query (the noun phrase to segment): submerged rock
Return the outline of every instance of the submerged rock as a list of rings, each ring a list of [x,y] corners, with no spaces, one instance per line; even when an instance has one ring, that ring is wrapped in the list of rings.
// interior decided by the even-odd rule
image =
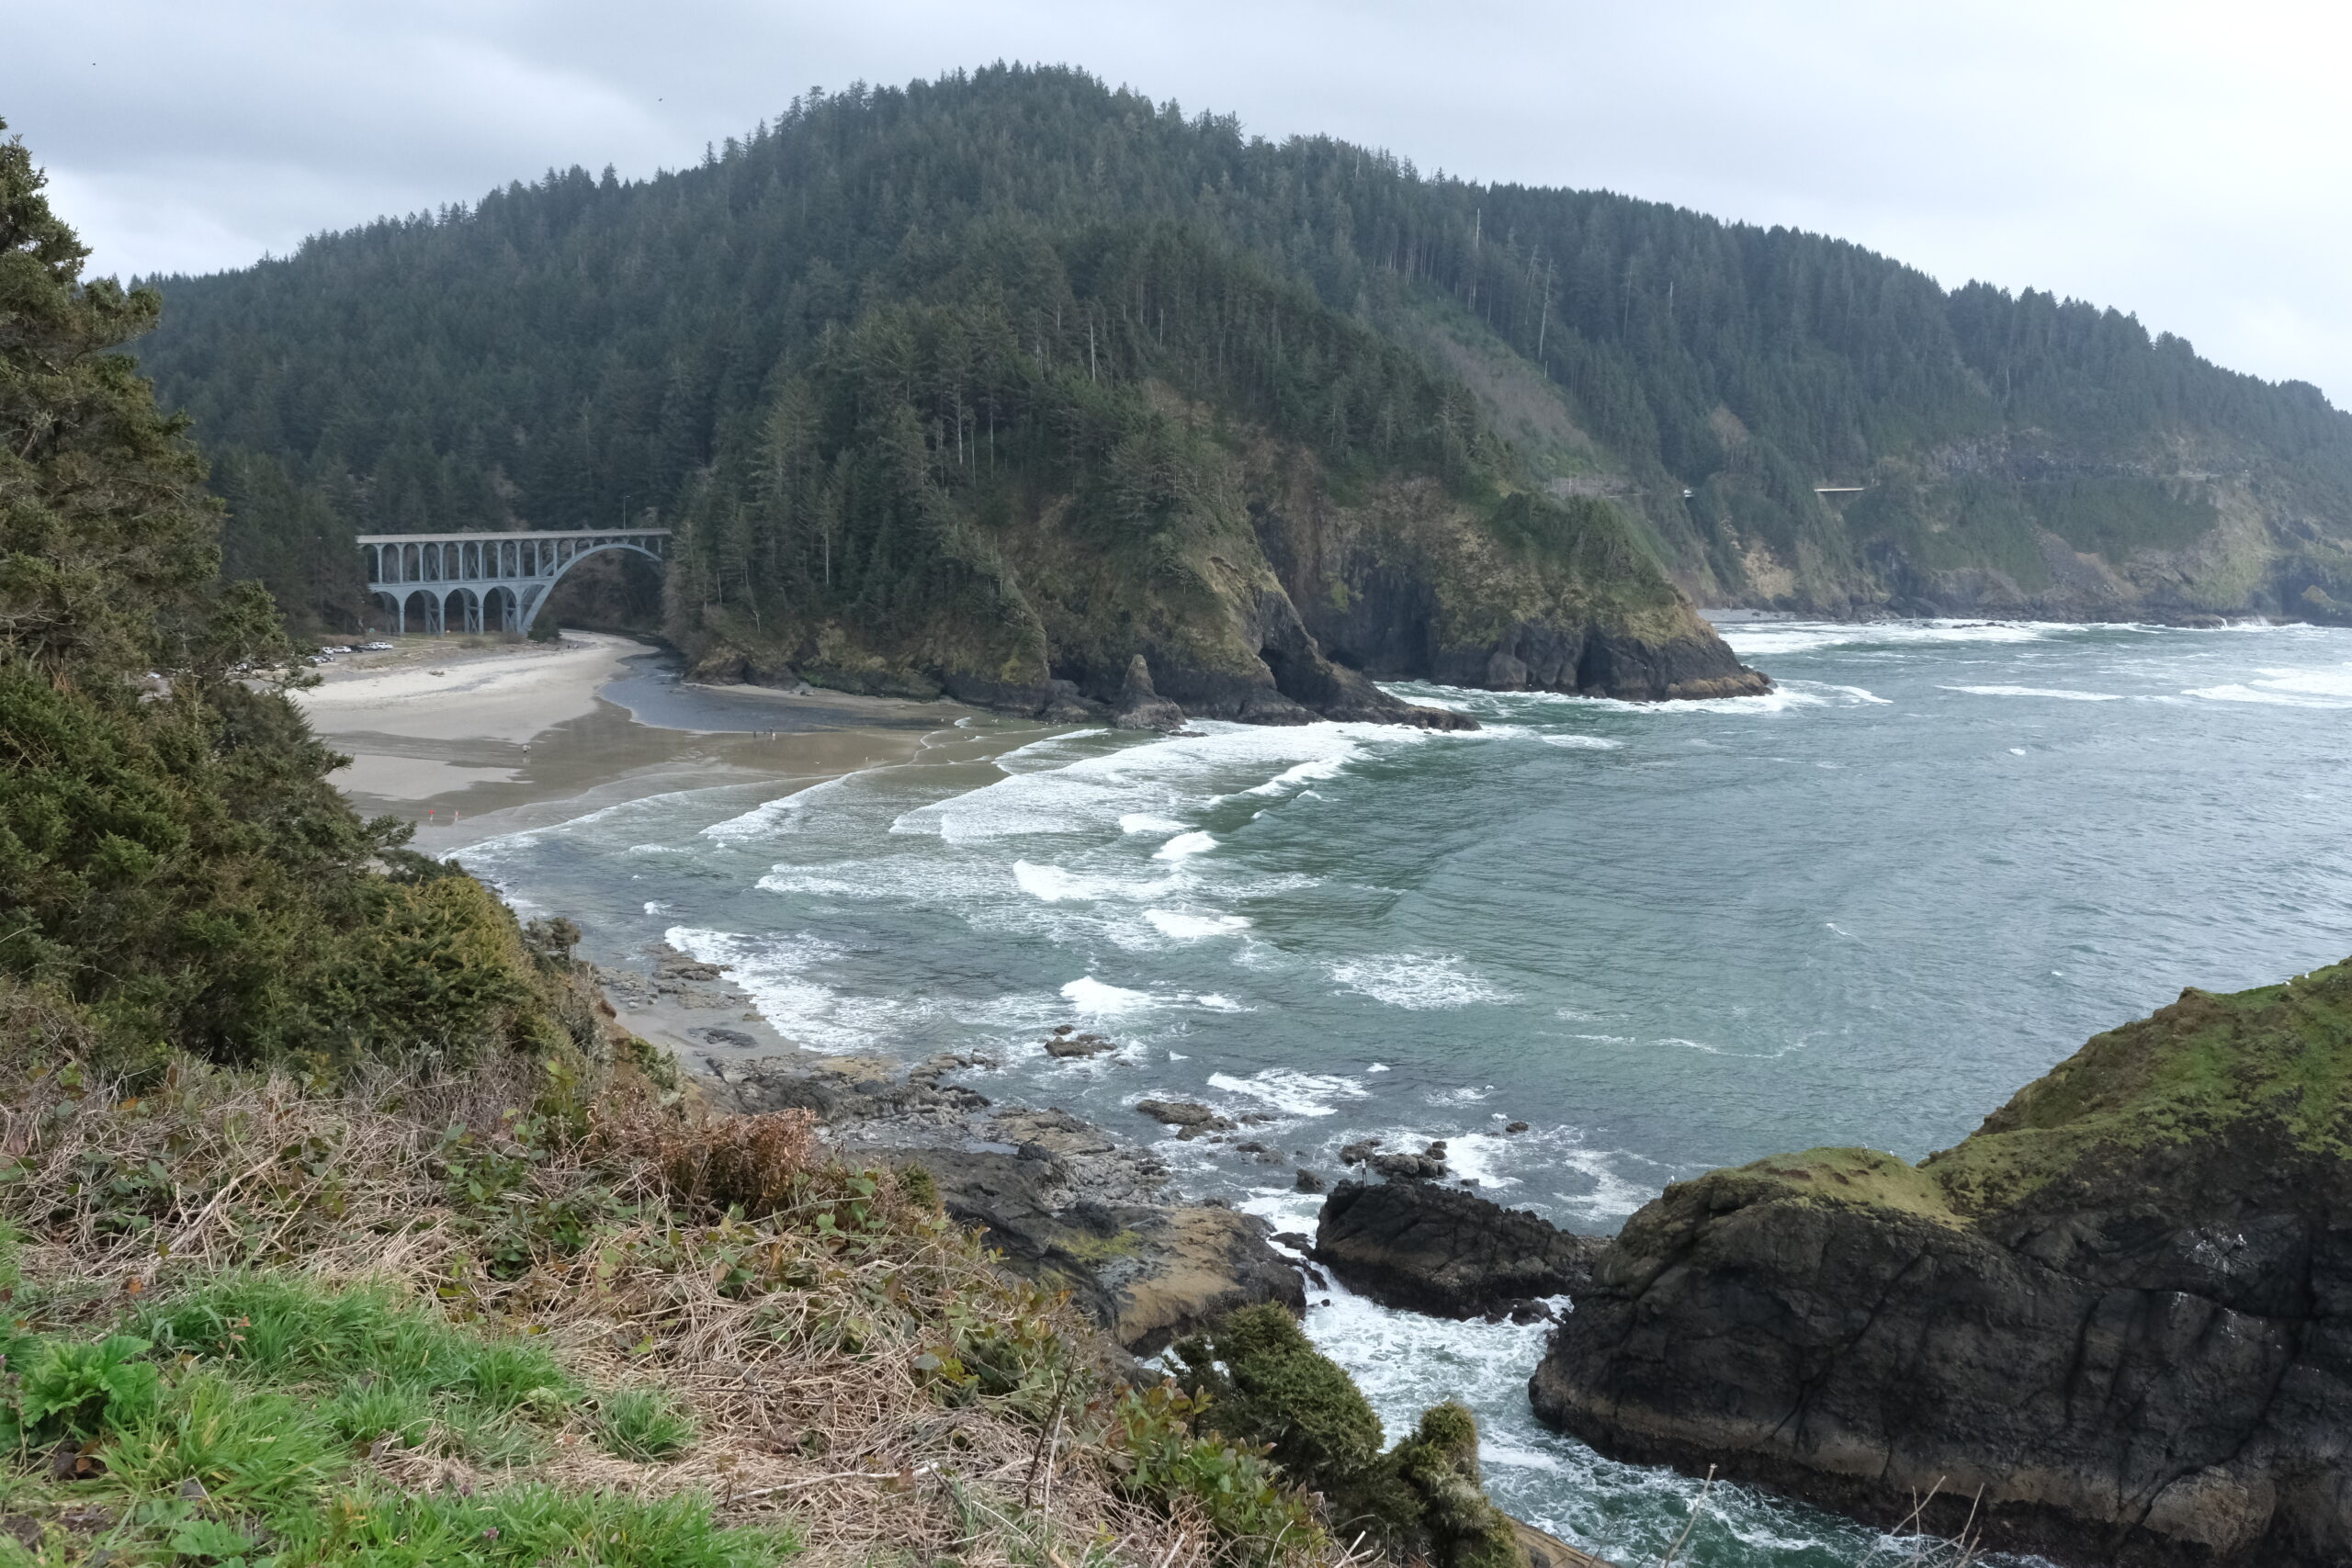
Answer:
[[[1872,1150],[1823,1148],[1671,1185],[1608,1248],[1530,1386],[1537,1412],[1611,1455],[1756,1480],[1886,1521],[1936,1489],[1929,1527],[1956,1531],[1972,1510],[1989,1544],[2086,1563],[2312,1568],[2352,1562],[2352,964],[2231,997],[2191,990],[2151,1018],[2100,1036],[1994,1114],[1969,1140],[1917,1166]]]
[[[1319,1215],[1312,1257],[1343,1283],[1385,1305],[1459,1319],[1505,1313],[1534,1298],[1574,1293],[1589,1283],[1591,1261],[1606,1242],[1559,1230],[1539,1216],[1453,1189],[1408,1181],[1374,1185],[1348,1179],[1333,1189]]]

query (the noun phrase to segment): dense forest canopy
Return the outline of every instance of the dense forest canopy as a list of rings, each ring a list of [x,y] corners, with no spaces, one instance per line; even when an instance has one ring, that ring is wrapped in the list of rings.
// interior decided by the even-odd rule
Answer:
[[[2299,565],[2264,591],[2352,592],[2334,572],[2352,514],[2352,421],[2307,386],[2231,374],[2112,310],[1973,284],[1957,290],[1853,244],[1602,193],[1477,185],[1328,138],[1251,139],[1231,117],[1185,113],[1070,69],[999,67],[897,87],[814,93],[693,168],[634,183],[574,168],[492,193],[477,204],[315,237],[291,256],[216,277],[160,279],[173,311],[143,358],[243,486],[233,534],[322,563],[350,531],[581,525],[682,514],[718,466],[761,444],[784,390],[817,375],[830,338],[884,310],[949,310],[983,367],[931,366],[936,377],[1025,375],[1172,378],[1193,397],[1233,396],[1330,455],[1443,465],[1430,443],[1509,438],[1507,468],[1561,495],[1610,496],[1647,550],[1686,586],[1709,596],[1784,600],[1846,608],[1894,601],[1939,570],[1992,570],[2033,592],[2049,588],[2048,536],[2122,569],[2136,547],[2186,548],[2233,508],[2253,510]],[[912,414],[933,454],[969,438],[974,381],[918,388]],[[1343,321],[1419,362],[1413,370],[1353,347],[1346,378],[1325,384]],[[357,585],[324,566],[298,568],[320,615],[349,610]],[[1817,489],[1868,484],[1873,510],[1841,514]],[[1157,294],[1145,254],[1190,256]],[[2097,539],[2069,530],[2081,506],[2108,519]]]

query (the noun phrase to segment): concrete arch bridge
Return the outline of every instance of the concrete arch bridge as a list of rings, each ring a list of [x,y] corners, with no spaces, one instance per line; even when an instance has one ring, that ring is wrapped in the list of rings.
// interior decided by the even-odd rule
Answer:
[[[415,629],[436,635],[446,631],[523,630],[529,626],[552,589],[573,566],[597,553],[628,549],[662,564],[671,529],[629,529],[360,536],[357,540],[367,558],[368,592],[378,605],[389,611],[399,632]]]

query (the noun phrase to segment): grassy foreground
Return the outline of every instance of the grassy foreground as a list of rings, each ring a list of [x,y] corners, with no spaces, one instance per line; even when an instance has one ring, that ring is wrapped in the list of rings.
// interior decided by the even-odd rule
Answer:
[[[1478,1485],[1476,1427],[1458,1406],[1442,1406],[1392,1452],[1368,1404],[1279,1309],[1257,1309],[1182,1350],[1186,1375],[1152,1383],[1066,1303],[1003,1274],[972,1235],[944,1219],[924,1171],[854,1169],[817,1145],[807,1112],[716,1116],[633,1042],[605,1066],[570,1053],[315,1080],[177,1059],[136,1086],[86,1070],[67,1024],[0,1036],[0,1564],[596,1564],[669,1568],[779,1562],[1159,1568],[1425,1560],[1444,1568],[1515,1568],[1525,1560]]]
[[[1138,1389],[1069,1306],[1002,1276],[974,1240],[941,1216],[922,1172],[856,1171],[822,1155],[802,1113],[716,1119],[641,1069],[518,1058],[441,1077],[381,1073],[333,1086],[179,1061],[133,1093],[28,1042],[0,1071],[0,1215],[6,1224],[6,1388],[0,1391],[0,1562],[728,1564],[801,1558],[936,1564],[1328,1561],[1342,1557],[1309,1504],[1258,1454],[1191,1425],[1198,1403],[1171,1385]]]

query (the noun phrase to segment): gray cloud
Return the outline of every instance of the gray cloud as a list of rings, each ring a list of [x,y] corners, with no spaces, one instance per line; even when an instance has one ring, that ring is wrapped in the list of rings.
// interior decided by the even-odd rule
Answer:
[[[99,31],[62,6],[11,20],[12,54],[0,62],[0,109],[51,171],[55,197],[110,272],[206,271],[289,250],[308,232],[474,198],[493,185],[576,163],[638,175],[683,164],[816,85],[896,81],[1001,59],[1069,62],[1188,107],[1232,110],[1261,135],[1329,131],[1471,177],[1618,189],[1736,219],[1835,232],[1917,265],[1946,281],[2043,287],[2131,310],[2231,367],[2352,395],[2352,302],[2339,282],[2352,235],[2352,102],[2336,79],[2352,41],[2352,14],[2319,5],[1962,1],[1932,7],[1823,0],[1696,0],[1645,6],[1472,0],[1445,5],[1263,0],[1118,6],[1012,0],[978,7],[915,0],[818,5],[756,0],[394,3],[126,0]]]

